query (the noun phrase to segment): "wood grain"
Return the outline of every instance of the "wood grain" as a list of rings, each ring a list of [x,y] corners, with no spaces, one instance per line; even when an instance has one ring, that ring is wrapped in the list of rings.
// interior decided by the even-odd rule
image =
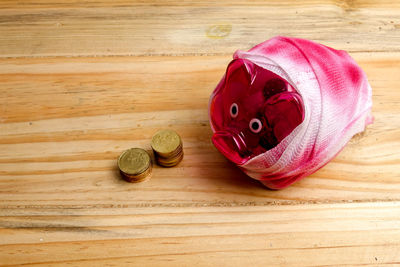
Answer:
[[[335,160],[312,176],[283,191],[268,191],[246,177],[235,167],[227,162],[210,143],[211,133],[208,121],[207,106],[209,95],[222,75],[229,58],[222,56],[184,57],[72,58],[37,58],[25,63],[25,59],[4,59],[0,66],[3,102],[2,124],[0,128],[0,175],[3,179],[3,204],[28,203],[33,200],[46,204],[72,203],[77,204],[83,201],[87,203],[146,203],[217,202],[269,202],[273,201],[326,202],[381,200],[400,200],[400,175],[397,167],[400,163],[400,118],[393,112],[399,104],[400,96],[398,89],[400,84],[397,78],[400,59],[400,53],[381,53],[373,55],[366,53],[356,53],[355,58],[365,70],[374,89],[373,94],[375,123],[369,127],[365,133],[355,137],[345,149]],[[150,138],[159,128],[172,127],[181,134],[184,142],[185,159],[178,167],[170,169],[154,168],[154,179],[140,185],[126,185],[120,178],[114,162],[123,149],[137,146],[149,149]],[[120,193],[108,200],[103,197],[115,190]],[[24,183],[16,186],[15,182],[23,179]],[[61,195],[58,188],[67,194]]]
[[[3,0],[0,4],[0,265],[81,266],[229,266],[233,265],[278,266],[376,266],[400,264],[400,99],[400,49],[400,4],[392,1],[336,1],[332,0],[282,1],[124,1],[69,1],[57,2],[47,0],[17,1]],[[246,176],[224,159],[212,145],[207,110],[208,99],[236,49],[246,49],[277,34],[309,38],[340,49],[346,49],[366,72],[373,89],[373,113],[375,120],[365,132],[354,137],[333,161],[316,173],[284,190],[271,192]],[[117,156],[128,147],[150,148],[150,137],[160,128],[174,128],[183,138],[185,158],[178,166],[169,169],[154,166],[152,180],[137,184],[128,184],[120,178],[116,165]]]
[[[276,35],[294,36],[311,39],[341,49],[352,51],[399,51],[400,33],[400,23],[399,19],[400,6],[398,2],[373,3],[372,1],[325,1],[276,1],[248,4],[244,1],[220,1],[216,4],[210,1],[203,3],[199,1],[193,3],[180,1],[157,2],[153,5],[138,1],[131,3],[127,1],[92,1],[77,5],[77,1],[71,1],[61,4],[56,4],[52,1],[26,1],[18,4],[8,1],[1,4],[0,15],[0,55],[4,57],[35,56],[149,55],[179,55],[230,54],[237,49],[248,49],[257,44]]]
[[[9,266],[20,264],[33,264],[41,266],[57,265],[61,266],[92,265],[124,266],[133,265],[138,266],[159,265],[163,266],[200,265],[230,265],[239,263],[245,265],[323,266],[350,265],[395,265],[400,263],[399,245],[400,232],[399,228],[400,202],[355,204],[233,207],[189,207],[173,208],[163,207],[141,208],[119,208],[39,209],[25,209],[23,217],[18,209],[11,212],[12,216],[0,217],[0,225],[9,229],[0,231],[2,238],[0,248],[3,261]],[[21,256],[15,257],[15,252]]]

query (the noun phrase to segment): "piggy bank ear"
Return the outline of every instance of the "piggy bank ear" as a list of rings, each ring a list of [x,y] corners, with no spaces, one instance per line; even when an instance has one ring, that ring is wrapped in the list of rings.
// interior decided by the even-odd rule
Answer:
[[[253,63],[246,59],[233,59],[229,64],[227,68],[223,79],[217,87],[214,92],[214,94],[218,94],[225,90],[230,90],[240,89],[237,87],[250,86],[255,76],[255,67]]]
[[[251,85],[255,77],[255,67],[253,63],[245,59],[234,59],[227,68],[226,72],[225,81],[225,85],[224,89],[228,91],[230,95],[234,98],[240,97],[240,95],[244,93]]]

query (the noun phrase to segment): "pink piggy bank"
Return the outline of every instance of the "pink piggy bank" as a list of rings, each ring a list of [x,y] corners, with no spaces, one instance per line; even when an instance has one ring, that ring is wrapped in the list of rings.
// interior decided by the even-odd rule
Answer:
[[[345,145],[353,135],[364,130],[366,125],[373,121],[370,112],[372,104],[371,95],[371,88],[363,71],[345,51],[339,51],[307,40],[282,37],[276,37],[254,47],[247,52],[237,51],[234,55],[234,59],[228,66],[225,75],[211,95],[209,106],[210,121],[213,132],[212,142],[225,157],[237,165],[249,176],[260,181],[270,189],[281,189],[314,172],[330,161]]]

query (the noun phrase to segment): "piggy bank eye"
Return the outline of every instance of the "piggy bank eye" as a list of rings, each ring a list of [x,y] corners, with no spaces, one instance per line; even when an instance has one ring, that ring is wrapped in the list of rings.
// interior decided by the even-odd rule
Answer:
[[[250,130],[254,133],[258,133],[260,132],[262,128],[262,124],[260,120],[256,118],[254,118],[250,121],[249,126]]]
[[[238,105],[235,103],[233,103],[230,107],[230,114],[232,118],[236,118],[237,117],[239,112]]]

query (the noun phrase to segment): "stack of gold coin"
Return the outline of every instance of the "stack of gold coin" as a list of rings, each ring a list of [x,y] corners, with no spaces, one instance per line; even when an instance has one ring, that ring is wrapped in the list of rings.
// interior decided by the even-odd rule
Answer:
[[[153,149],[156,161],[160,165],[166,167],[171,167],[177,165],[183,158],[183,151],[182,142],[180,137],[175,131],[171,130],[159,130],[153,137],[151,143],[152,149]]]
[[[129,182],[140,182],[146,180],[146,178],[149,178],[152,170],[152,166],[150,157],[148,153],[144,150],[139,148],[132,148],[127,150],[122,153],[118,159],[118,165],[121,174],[124,179]]]

